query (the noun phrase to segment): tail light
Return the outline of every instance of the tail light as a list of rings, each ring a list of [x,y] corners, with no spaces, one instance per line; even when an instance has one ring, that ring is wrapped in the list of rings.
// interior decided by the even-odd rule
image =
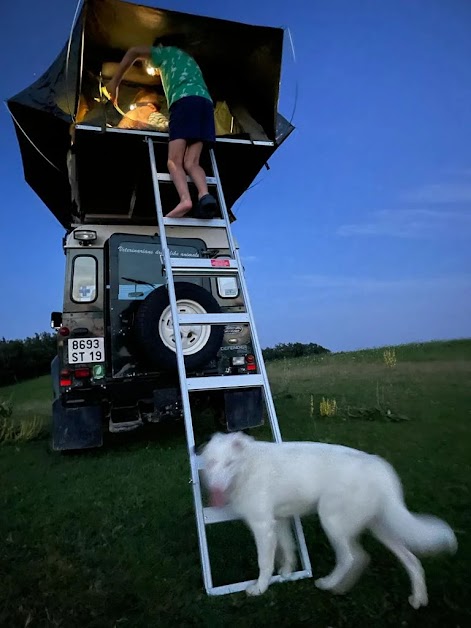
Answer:
[[[70,333],[70,332],[69,328],[65,327],[60,327],[58,331],[59,334],[64,337],[68,336]]]
[[[82,379],[90,377],[91,373],[91,372],[90,368],[86,367],[79,367],[81,368],[76,368],[74,374],[77,379]]]
[[[251,354],[250,354],[246,356],[247,367],[246,365],[247,371],[256,371],[257,369],[257,367],[255,361],[255,356]]]
[[[60,386],[63,387],[67,387],[72,385],[72,377],[71,373],[69,369],[62,369],[60,372]]]

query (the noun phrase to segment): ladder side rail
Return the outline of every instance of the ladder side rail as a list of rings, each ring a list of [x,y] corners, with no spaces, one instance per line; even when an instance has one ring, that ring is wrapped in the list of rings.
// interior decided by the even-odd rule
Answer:
[[[195,444],[189,395],[186,380],[186,374],[181,337],[179,332],[178,313],[174,281],[170,258],[170,252],[168,246],[163,219],[163,213],[153,141],[147,137],[157,217],[162,252],[165,265],[174,330],[178,371],[183,408],[184,419],[191,473],[195,510],[197,521],[197,526],[200,554],[203,567],[203,577],[206,590],[211,590],[213,586],[203,511],[203,505],[199,475],[195,451]]]
[[[230,225],[230,220],[220,178],[219,172],[215,155],[214,148],[210,148],[209,151],[214,178],[216,179],[216,185],[218,194],[218,198],[222,216],[226,226],[226,232],[229,246],[233,258],[235,258],[236,244]]]
[[[240,257],[239,250],[235,249],[235,257],[239,265],[239,278],[246,309],[251,321],[250,325],[251,329],[253,349],[256,357],[260,375],[262,376],[263,382],[262,387],[268,412],[271,430],[276,443],[281,443],[282,439],[279,425],[263,356],[256,328],[255,321],[245,280],[244,271]],[[312,568],[301,522],[299,517],[293,517],[294,530],[303,569],[312,575]]]
[[[228,242],[239,269],[239,280],[246,309],[251,321],[250,326],[253,347],[256,358],[259,371],[263,379],[263,391],[272,433],[276,443],[281,443],[282,439],[267,373],[256,327],[254,315],[249,296],[245,277],[245,273],[237,246],[231,230],[229,217],[220,179],[217,163],[214,152],[214,149],[210,149],[210,155],[214,175],[217,181],[217,187],[222,214],[226,222]],[[297,540],[300,556],[303,568],[307,572],[312,573],[312,568],[301,522],[299,517],[293,517],[295,535]]]
[[[259,372],[263,380],[263,390],[273,437],[276,443],[281,443],[282,439],[279,425],[263,356],[256,328],[255,321],[245,280],[244,271],[240,257],[239,251],[237,248],[235,251],[237,261],[239,265],[239,277],[246,309],[251,319],[251,329],[253,349],[256,356]],[[301,522],[299,517],[293,517],[295,537],[297,542],[303,570],[312,574],[312,568]]]
[[[218,183],[219,200],[222,212],[227,225],[227,234],[230,248],[238,264],[239,270],[239,280],[241,287],[245,306],[251,320],[251,336],[258,367],[264,381],[264,392],[271,428],[275,442],[279,443],[282,442],[281,434],[278,423],[276,419],[276,411],[273,402],[269,383],[257,332],[252,308],[249,297],[245,279],[245,275],[239,252],[232,234],[227,208],[225,201],[216,160],[214,153],[214,149],[210,149],[210,153],[213,171]]]
[[[261,348],[252,307],[249,296],[240,254],[236,248],[235,254],[240,270],[239,275],[239,279],[243,295],[245,306],[251,320],[251,333],[253,348],[256,358],[259,372],[263,379],[264,386],[263,386],[265,398],[270,424],[274,439],[276,443],[281,443],[282,439],[270,386]]]

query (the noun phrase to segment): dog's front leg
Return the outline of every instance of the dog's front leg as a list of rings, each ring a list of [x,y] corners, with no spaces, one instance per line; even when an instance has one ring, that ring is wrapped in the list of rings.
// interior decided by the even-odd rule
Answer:
[[[257,549],[259,572],[259,578],[255,583],[247,587],[246,592],[249,595],[254,596],[263,594],[268,588],[271,576],[273,575],[276,544],[275,520],[266,520],[262,521],[258,520],[256,521],[247,521],[247,524],[253,533]]]
[[[279,559],[279,569],[278,573],[283,577],[288,576],[293,570],[296,564],[296,560],[295,549],[290,520],[285,518],[283,518],[278,520],[276,524],[277,542],[277,547],[275,551],[275,561]]]

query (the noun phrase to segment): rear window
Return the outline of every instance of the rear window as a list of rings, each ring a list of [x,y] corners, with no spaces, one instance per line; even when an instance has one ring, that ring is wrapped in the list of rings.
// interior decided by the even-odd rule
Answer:
[[[122,240],[117,247],[118,261],[118,300],[142,300],[154,289],[166,283],[162,270],[161,257],[161,248],[160,243],[128,241]],[[193,258],[197,259],[201,257],[201,242],[197,240],[193,244],[188,241],[184,243],[169,243],[170,252],[172,257]],[[200,279],[188,278],[184,280],[201,284]]]
[[[97,296],[97,261],[95,257],[88,255],[78,255],[73,258],[72,275],[72,292],[71,297],[74,302],[81,303],[90,303],[96,300]]]

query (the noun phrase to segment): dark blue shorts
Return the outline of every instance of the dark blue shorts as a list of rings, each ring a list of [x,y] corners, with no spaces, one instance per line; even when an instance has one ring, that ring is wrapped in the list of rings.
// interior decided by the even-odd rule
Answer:
[[[186,96],[173,103],[169,111],[169,140],[182,139],[186,139],[189,143],[198,141],[209,142],[215,142],[215,133],[214,110],[212,102],[206,98],[198,96]]]

